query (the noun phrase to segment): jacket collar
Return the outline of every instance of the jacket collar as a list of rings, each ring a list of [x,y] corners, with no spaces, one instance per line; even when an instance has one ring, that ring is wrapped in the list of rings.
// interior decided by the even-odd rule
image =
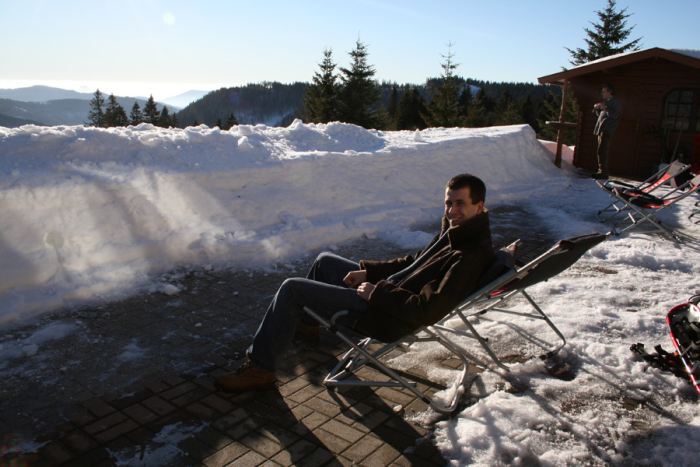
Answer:
[[[442,226],[441,233],[446,231],[452,248],[463,245],[476,244],[486,237],[490,237],[490,225],[488,211],[477,215],[460,225],[453,227],[449,227],[449,222],[445,216],[442,220]]]

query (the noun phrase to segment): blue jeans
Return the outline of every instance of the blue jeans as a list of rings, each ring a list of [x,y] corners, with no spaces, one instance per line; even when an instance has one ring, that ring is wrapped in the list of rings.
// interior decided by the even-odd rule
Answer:
[[[348,272],[359,269],[359,264],[331,253],[321,253],[316,259],[306,278],[291,278],[284,281],[273,298],[247,352],[248,355],[256,366],[272,371],[275,369],[277,359],[289,346],[293,339],[299,320],[308,315],[302,309],[307,306],[324,318],[329,319],[337,312],[347,310],[349,314],[338,320],[338,324],[352,326],[357,319],[358,314],[366,313],[368,309],[368,302],[361,298],[355,289],[349,288],[343,283],[343,279]]]

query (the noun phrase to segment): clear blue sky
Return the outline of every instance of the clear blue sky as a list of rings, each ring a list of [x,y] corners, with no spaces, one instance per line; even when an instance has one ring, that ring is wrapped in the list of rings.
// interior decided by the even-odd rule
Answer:
[[[4,46],[0,66],[0,89],[34,84],[49,84],[91,92],[97,85],[107,92],[164,98],[189,89],[207,89],[263,81],[310,81],[326,47],[331,48],[338,66],[348,66],[348,54],[358,37],[368,46],[370,63],[376,68],[376,79],[404,83],[423,83],[427,77],[440,75],[442,57],[450,42],[460,76],[496,81],[536,81],[537,77],[558,71],[569,62],[565,48],[583,47],[584,28],[597,19],[594,12],[604,8],[607,0],[501,0],[481,1],[345,0],[179,1],[135,0],[109,1],[0,0],[0,42]],[[634,37],[642,36],[642,47],[700,49],[700,0],[619,0],[618,8],[628,7]]]

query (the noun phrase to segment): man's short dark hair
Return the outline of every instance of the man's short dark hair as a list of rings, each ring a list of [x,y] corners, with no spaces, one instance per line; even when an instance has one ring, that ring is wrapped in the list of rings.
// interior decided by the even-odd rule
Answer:
[[[479,178],[473,175],[467,173],[463,173],[455,176],[450,179],[447,184],[447,188],[454,191],[467,187],[469,186],[472,203],[484,202],[485,200],[486,188],[484,182]]]
[[[609,83],[604,83],[602,86],[602,88],[607,88],[611,95],[615,95],[615,86]]]

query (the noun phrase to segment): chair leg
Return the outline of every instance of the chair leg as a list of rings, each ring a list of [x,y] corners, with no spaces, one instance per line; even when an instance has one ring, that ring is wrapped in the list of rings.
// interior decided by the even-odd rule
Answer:
[[[436,400],[424,394],[416,388],[416,383],[408,380],[379,360],[379,358],[397,346],[401,341],[396,342],[385,345],[374,353],[370,352],[367,348],[372,341],[369,337],[363,339],[358,343],[347,337],[333,325],[310,309],[305,308],[306,312],[351,347],[324,379],[324,385],[331,387],[340,386],[403,387],[411,392],[439,413],[450,414],[455,411],[462,393],[467,374],[469,361],[460,349],[452,344],[443,336],[436,332],[424,329],[431,336],[434,341],[438,342],[462,361],[463,367],[459,384],[450,402],[446,404]],[[348,380],[354,371],[371,362],[375,368],[389,377],[390,381],[378,381]]]
[[[566,343],[566,339],[563,334],[551,320],[542,310],[532,298],[525,290],[520,291],[533,308],[540,314],[542,318],[557,335],[561,339],[562,343],[554,348],[549,350],[545,355],[549,357],[554,355],[562,349]]]

